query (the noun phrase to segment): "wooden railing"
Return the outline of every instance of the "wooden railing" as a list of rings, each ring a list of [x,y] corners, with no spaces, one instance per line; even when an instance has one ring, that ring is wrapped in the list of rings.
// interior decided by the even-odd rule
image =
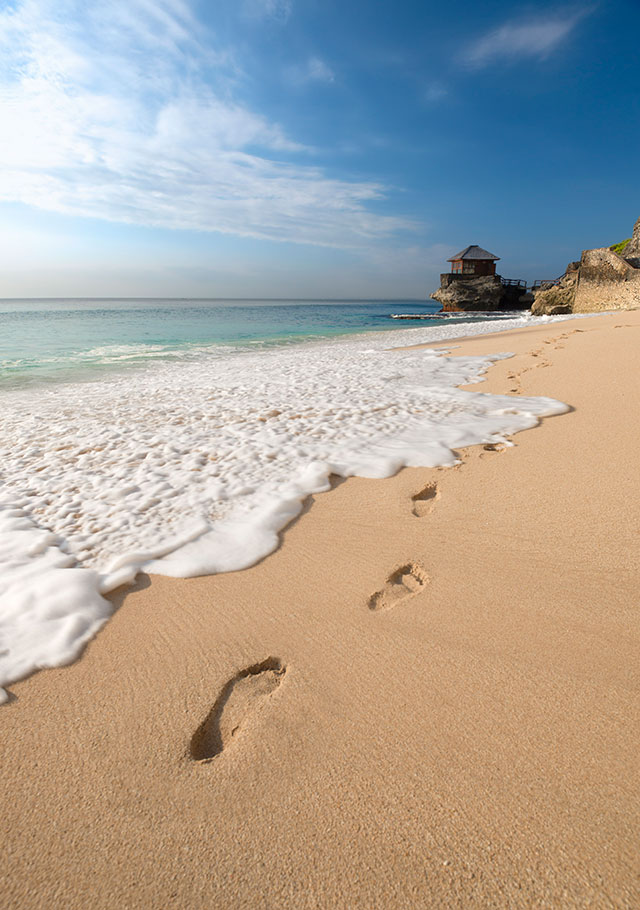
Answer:
[[[561,279],[557,278],[558,279],[542,280],[538,280],[534,281],[531,290],[544,290],[555,286],[559,283]]]
[[[519,287],[526,289],[527,285],[525,280],[519,279],[509,279],[501,277],[501,282],[503,286],[510,287],[514,286]]]

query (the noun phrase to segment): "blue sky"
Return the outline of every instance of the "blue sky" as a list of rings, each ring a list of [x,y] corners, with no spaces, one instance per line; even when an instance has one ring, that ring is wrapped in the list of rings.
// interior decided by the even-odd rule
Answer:
[[[180,296],[425,297],[435,286],[449,254],[476,242],[503,258],[498,267],[506,277],[553,278],[584,248],[612,243],[628,235],[640,211],[640,190],[636,174],[640,148],[640,54],[640,3],[634,0],[565,4],[462,0],[453,5],[414,0],[122,0],[13,0],[0,6],[0,296]]]

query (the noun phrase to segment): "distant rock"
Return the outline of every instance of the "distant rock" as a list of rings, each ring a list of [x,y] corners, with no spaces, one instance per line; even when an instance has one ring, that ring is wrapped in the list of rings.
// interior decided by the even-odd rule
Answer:
[[[468,278],[460,278],[456,276],[456,280],[440,288],[429,296],[441,303],[444,311],[464,310],[488,311],[498,309],[499,303],[502,296],[502,287],[500,281],[494,276],[472,276]]]
[[[490,311],[521,309],[528,307],[529,300],[522,301],[526,288],[514,286],[503,286],[500,276],[474,276],[465,277],[450,273],[443,273],[441,277],[441,287],[429,296],[441,303],[445,312]]]

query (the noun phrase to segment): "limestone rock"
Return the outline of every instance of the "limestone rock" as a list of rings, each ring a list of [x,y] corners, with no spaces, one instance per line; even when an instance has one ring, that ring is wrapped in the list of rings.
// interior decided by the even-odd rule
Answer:
[[[566,271],[557,284],[547,288],[542,288],[534,292],[534,301],[531,307],[531,315],[551,315],[568,313],[572,312],[576,294],[580,262],[571,262],[567,267]]]
[[[579,272],[579,280],[572,312],[600,312],[609,310],[632,309],[640,307],[640,268],[634,266],[634,258],[629,259],[621,257],[607,248],[602,248],[583,251]],[[638,234],[634,229],[634,238]]]
[[[503,295],[503,290],[501,282],[498,276],[472,276],[468,278],[460,278],[456,276],[456,280],[452,280],[447,286],[442,286],[429,296],[441,303],[444,311],[491,311],[500,309]]]
[[[608,248],[601,248],[585,250],[580,261],[569,264],[565,273],[557,284],[549,288],[537,290],[531,310],[533,315],[549,315],[574,312],[583,313],[636,308],[640,306],[640,218],[634,227],[633,238],[624,250],[624,258]]]
[[[640,268],[640,219],[639,217],[634,226],[632,237],[624,250],[623,255],[624,259],[631,265],[636,268]]]

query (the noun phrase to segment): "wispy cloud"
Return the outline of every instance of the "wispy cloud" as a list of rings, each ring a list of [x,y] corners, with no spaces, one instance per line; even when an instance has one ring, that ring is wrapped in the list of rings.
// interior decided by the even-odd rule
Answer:
[[[472,68],[480,68],[496,62],[511,61],[524,58],[545,58],[560,46],[573,30],[581,19],[593,11],[593,7],[579,10],[565,10],[520,20],[508,22],[486,34],[468,46],[460,56],[460,61]]]
[[[325,61],[317,57],[313,57],[309,59],[307,66],[307,73],[308,79],[312,81],[329,82],[335,82],[335,76],[333,71]]]
[[[435,104],[443,100],[449,93],[449,91],[446,86],[439,82],[432,82],[424,89],[424,100],[430,104]]]
[[[287,82],[293,86],[302,86],[312,83],[324,83],[329,84],[335,82],[335,74],[329,65],[324,61],[317,57],[311,57],[304,64],[287,67],[285,71],[285,77]]]
[[[282,22],[286,22],[291,14],[293,5],[293,0],[244,0],[242,9],[247,17],[255,19],[269,19]]]
[[[144,225],[221,232],[245,236],[330,245],[357,246],[411,226],[406,220],[370,211],[369,203],[384,196],[384,188],[375,182],[332,179],[318,167],[295,161],[302,149],[281,127],[233,97],[233,62],[227,50],[219,50],[183,0],[114,0],[84,5],[74,0],[18,0],[14,8],[0,13],[0,199],[63,213]],[[212,68],[219,76],[211,83]]]

